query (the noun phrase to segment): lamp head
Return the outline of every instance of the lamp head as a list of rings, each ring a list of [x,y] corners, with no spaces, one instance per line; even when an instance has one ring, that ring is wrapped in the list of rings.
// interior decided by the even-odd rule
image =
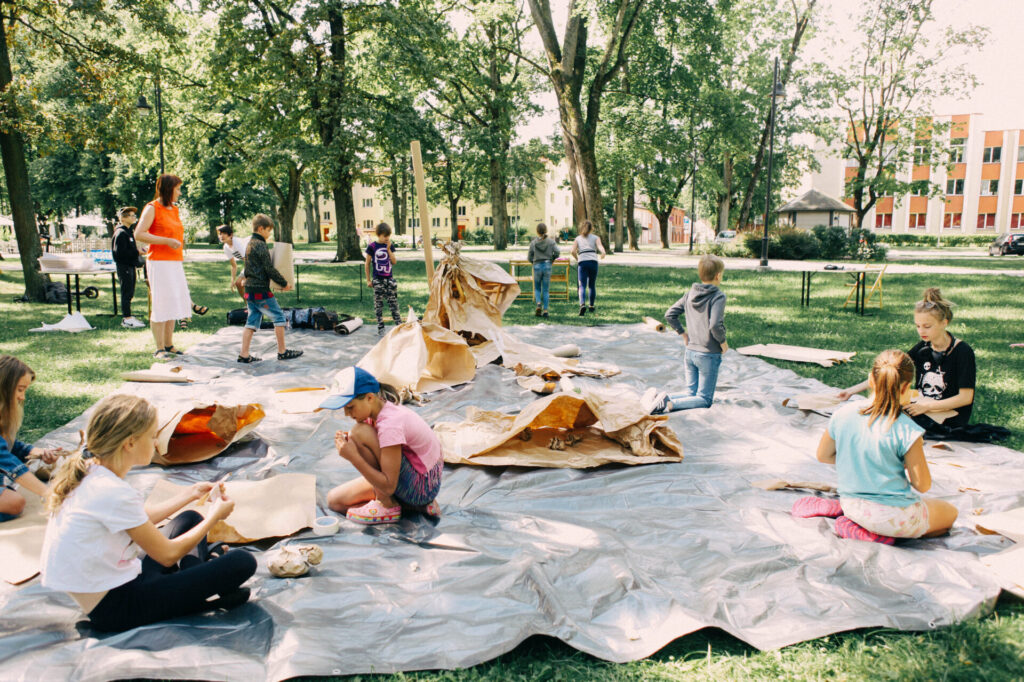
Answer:
[[[140,95],[137,102],[136,107],[139,114],[147,117],[153,108],[148,104],[144,95]]]

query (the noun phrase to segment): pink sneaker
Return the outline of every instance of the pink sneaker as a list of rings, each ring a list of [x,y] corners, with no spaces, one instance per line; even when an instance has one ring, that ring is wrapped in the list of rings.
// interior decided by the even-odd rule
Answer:
[[[401,506],[385,507],[380,501],[375,499],[361,506],[348,509],[346,517],[354,522],[366,525],[374,525],[399,522],[401,515]]]
[[[841,516],[843,513],[841,505],[838,499],[813,496],[807,496],[797,499],[794,503],[791,512],[792,516],[800,518],[823,517],[835,518]]]
[[[894,545],[895,538],[880,535],[870,531],[860,526],[844,515],[837,517],[835,525],[835,533],[842,538],[859,540],[879,543],[889,545]]]
[[[437,518],[441,518],[441,509],[436,499],[427,504],[423,511],[424,514]]]

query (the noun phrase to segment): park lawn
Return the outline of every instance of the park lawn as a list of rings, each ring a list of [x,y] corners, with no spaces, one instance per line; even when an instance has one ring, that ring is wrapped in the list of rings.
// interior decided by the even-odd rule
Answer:
[[[799,307],[800,273],[726,271],[722,287],[729,296],[726,319],[731,347],[772,342],[858,351],[851,363],[830,368],[776,361],[779,365],[841,388],[862,381],[875,354],[889,347],[908,348],[916,342],[911,311],[924,287],[937,285],[958,304],[951,332],[972,343],[978,359],[978,390],[973,420],[1004,425],[1014,432],[1006,445],[1024,451],[1024,350],[1008,348],[1010,342],[1024,342],[1019,278],[994,275],[893,275],[886,278],[885,309],[862,318],[839,306],[846,294],[845,277],[818,277],[811,308]],[[533,638],[506,655],[468,670],[400,675],[399,679],[464,680],[564,679],[568,680],[846,678],[1015,680],[1024,678],[1024,606],[1003,600],[993,616],[928,633],[904,633],[884,629],[856,631],[802,643],[777,652],[762,653],[717,630],[705,630],[677,640],[647,660],[619,665],[602,662],[548,638]],[[110,312],[109,285],[98,300],[83,301],[83,311],[98,330],[79,334],[28,334],[27,329],[62,318],[64,306],[12,303],[22,290],[20,271],[0,271],[0,352],[18,355],[35,369],[38,379],[29,392],[21,437],[28,442],[67,422],[120,385],[119,372],[151,365],[152,340],[148,330],[121,330],[119,317],[99,317]],[[645,314],[659,318],[696,278],[692,268],[652,268],[603,265],[599,277],[598,314],[579,318],[572,291],[569,302],[552,302],[550,323],[580,325],[637,323]],[[194,300],[211,308],[209,315],[194,318],[188,332],[175,334],[176,345],[187,348],[222,327],[227,309],[241,307],[241,300],[229,290],[227,263],[188,263],[186,268]],[[357,266],[302,266],[302,305],[318,305],[373,320],[372,295],[364,286],[360,303]],[[428,295],[422,263],[400,261],[396,268],[401,306],[422,312]],[[507,324],[535,324],[532,302],[524,298],[513,305],[504,318]],[[138,317],[145,317],[145,289],[134,305]],[[294,293],[280,295],[283,306],[294,305]],[[104,278],[85,278],[82,282],[102,285]]]
[[[997,256],[957,257],[938,257],[932,258],[926,257],[894,258],[889,260],[890,264],[907,265],[922,265],[940,267],[955,267],[990,270],[1024,270],[1024,256],[1007,255],[1001,257]]]

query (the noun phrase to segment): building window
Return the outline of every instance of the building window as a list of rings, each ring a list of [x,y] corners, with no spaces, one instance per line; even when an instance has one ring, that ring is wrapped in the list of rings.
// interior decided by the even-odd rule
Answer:
[[[565,198],[565,202],[563,203],[568,206],[570,202],[570,197],[567,193],[564,198]]]
[[[324,211],[322,214],[322,219],[325,220],[330,220],[331,215],[329,211]]]
[[[368,230],[372,229],[373,225],[371,219],[366,219],[363,223],[363,229]]]
[[[946,195],[963,195],[964,189],[964,179],[948,179],[946,186]]]
[[[981,230],[986,229],[991,229],[995,227],[995,213],[979,213],[977,220],[977,229]]]
[[[924,165],[929,163],[930,159],[930,145],[924,144],[916,144],[914,148],[913,157],[915,165]]]
[[[457,209],[457,216],[462,217],[466,216],[466,208],[464,205],[460,205]]]
[[[964,215],[960,213],[947,213],[942,219],[942,226],[952,229],[959,229],[961,224],[960,220]]]
[[[446,217],[444,220],[444,225],[445,227],[449,227],[449,219]]]
[[[555,199],[555,194],[552,192],[550,195],[550,199],[551,203],[554,203]]]
[[[949,148],[950,163],[963,163],[965,154],[966,138],[956,138],[951,140],[950,149]]]
[[[476,216],[476,218],[475,222],[476,226],[480,226],[480,217],[478,216]]]
[[[493,220],[492,216],[486,216],[484,219],[484,225],[487,226],[493,226]]]
[[[981,187],[981,196],[993,196],[998,194],[999,179],[990,179],[988,180],[982,180]]]
[[[408,220],[407,218],[407,223],[408,227],[412,228],[421,226],[420,225],[419,218],[409,218]]]
[[[892,229],[892,213],[877,213],[875,217],[875,225],[876,229]]]
[[[362,207],[365,208],[371,208],[373,205],[373,199],[371,198],[364,198],[362,201]]]
[[[1024,213],[1015,213],[1010,215],[1010,229],[1015,229],[1024,228]]]
[[[1020,163],[1024,163],[1024,143],[1018,147],[1017,162]]]
[[[1014,195],[1020,195],[1024,194],[1024,179],[1016,179],[1014,186]]]
[[[922,228],[926,228],[926,213],[911,213],[909,217],[909,222],[908,227],[912,229]]]
[[[440,227],[441,225],[441,220],[439,217],[436,217],[432,218],[431,223],[432,227]]]
[[[1001,147],[985,147],[983,153],[983,163],[998,163],[1001,159]]]

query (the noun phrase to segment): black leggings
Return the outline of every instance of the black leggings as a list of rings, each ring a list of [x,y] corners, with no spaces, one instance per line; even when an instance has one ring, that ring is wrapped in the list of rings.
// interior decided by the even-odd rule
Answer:
[[[133,265],[116,264],[117,274],[120,284],[121,306],[122,316],[126,318],[132,316],[131,309],[131,303],[135,292],[137,277],[136,267]]]
[[[186,555],[176,566],[164,567],[148,556],[142,560],[142,573],[130,582],[110,590],[88,615],[91,624],[99,630],[122,631],[152,623],[210,610],[209,596],[230,594],[255,573],[257,562],[253,555],[243,550],[232,550],[219,557],[210,557],[205,538],[197,547],[198,556]],[[172,520],[162,531],[168,538],[175,538],[201,523],[202,515],[190,509]]]

